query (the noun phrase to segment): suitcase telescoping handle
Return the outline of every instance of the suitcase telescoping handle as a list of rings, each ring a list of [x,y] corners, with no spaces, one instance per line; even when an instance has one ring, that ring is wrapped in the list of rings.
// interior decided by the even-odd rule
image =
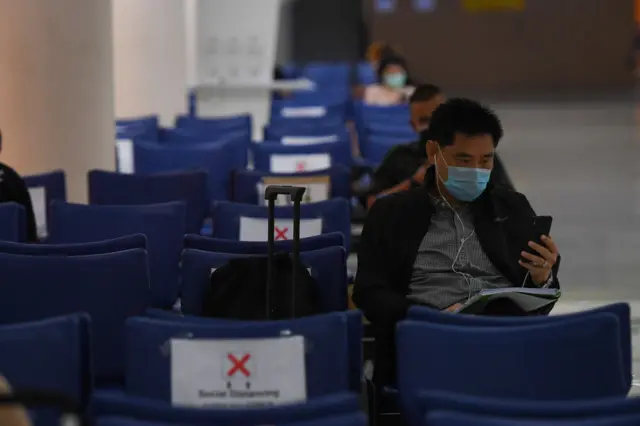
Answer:
[[[293,224],[292,261],[293,265],[292,276],[291,301],[291,312],[293,319],[295,316],[295,290],[297,279],[297,269],[299,261],[300,249],[300,232],[301,210],[301,202],[306,189],[305,187],[277,185],[270,185],[265,188],[265,198],[268,202],[268,257],[266,298],[267,320],[270,320],[271,310],[271,290],[273,275],[273,257],[275,250],[275,201],[279,195],[288,195],[293,205]]]

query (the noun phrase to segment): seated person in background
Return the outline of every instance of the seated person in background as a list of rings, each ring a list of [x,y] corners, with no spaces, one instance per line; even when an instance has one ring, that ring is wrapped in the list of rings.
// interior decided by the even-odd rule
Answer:
[[[391,106],[406,103],[413,92],[414,87],[407,85],[408,81],[408,73],[405,60],[399,56],[387,56],[382,58],[378,67],[378,71],[379,83],[367,86],[364,92],[363,100],[365,104],[377,106]]]
[[[378,199],[370,211],[362,232],[353,300],[373,325],[376,338],[376,360],[374,380],[380,384],[392,383],[394,379],[394,331],[396,323],[404,318],[410,305],[421,305],[440,310],[453,310],[482,290],[496,288],[558,286],[557,273],[558,248],[549,236],[542,236],[543,245],[528,243],[535,255],[523,252],[528,236],[527,231],[535,214],[525,196],[493,181],[492,174],[496,148],[503,134],[500,122],[493,112],[473,100],[457,98],[448,100],[436,109],[431,118],[426,145],[427,156],[433,165],[427,169],[424,185]]]
[[[22,205],[25,208],[27,232],[26,237],[28,242],[37,242],[37,230],[35,217],[29,192],[24,181],[16,171],[5,164],[0,162],[0,203],[7,202],[15,202]],[[0,153],[2,146],[2,134],[0,131]]]
[[[439,87],[429,84],[417,86],[409,100],[412,128],[421,134],[419,141],[407,144],[397,145],[390,150],[374,174],[373,183],[370,189],[371,196],[367,199],[367,206],[370,208],[377,198],[422,185],[429,163],[425,147],[428,140],[428,129],[431,116],[436,108],[445,101],[444,95]],[[510,180],[497,154],[494,158],[492,174],[494,181],[512,187]]]
[[[389,151],[373,176],[373,183],[369,193],[375,194],[368,201],[369,206],[375,201],[376,196],[385,195],[406,190],[414,186],[418,186],[422,184],[428,163],[427,154],[425,148],[425,141],[418,141],[395,146]],[[445,99],[439,87],[429,84],[417,86],[409,100],[410,112],[411,116],[410,125],[416,132],[420,133],[427,130],[433,112]]]

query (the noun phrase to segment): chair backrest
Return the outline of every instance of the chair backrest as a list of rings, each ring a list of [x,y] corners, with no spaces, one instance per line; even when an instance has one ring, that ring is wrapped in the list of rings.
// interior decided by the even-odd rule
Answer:
[[[268,242],[247,242],[214,238],[197,235],[185,235],[184,244],[184,249],[193,249],[212,252],[238,254],[267,254],[268,246]],[[340,233],[334,232],[306,238],[300,239],[300,251],[310,251],[324,248],[337,246],[344,247],[344,236]],[[276,251],[291,251],[293,247],[293,240],[275,241],[275,247]],[[0,243],[0,251],[2,248],[2,243]]]
[[[347,319],[347,327],[349,352],[348,356],[349,362],[349,389],[355,393],[360,393],[362,389],[363,359],[362,345],[363,331],[363,320],[362,313],[358,310],[353,309],[344,311]],[[147,317],[169,321],[174,321],[190,323],[200,323],[229,324],[238,323],[237,320],[201,317],[169,311],[151,308],[146,311]]]
[[[159,320],[147,318],[133,318],[127,321],[127,357],[126,390],[127,394],[170,402],[175,395],[172,381],[181,372],[173,371],[171,357],[177,355],[170,349],[172,339],[187,339],[197,341],[201,339],[232,340],[263,339],[297,336],[304,336],[307,398],[311,398],[348,391],[348,361],[347,324],[345,315],[340,312],[286,321],[219,323],[191,323]],[[248,368],[253,369],[255,375],[265,374],[264,369],[252,363]],[[238,342],[238,352],[250,352],[248,344],[244,346]],[[216,360],[218,367],[225,371],[226,355],[223,360]],[[256,363],[265,362],[256,359],[261,356],[255,353]],[[210,403],[216,404],[216,399],[209,399]],[[224,400],[218,400],[217,404],[225,404]],[[247,380],[253,380],[249,372]]]
[[[24,207],[18,203],[12,202],[0,203],[0,240],[18,242],[25,241],[26,235],[26,217]]]
[[[209,209],[208,176],[206,171],[198,171],[144,175],[135,174],[131,175],[97,170],[93,170],[88,173],[89,197],[90,204],[105,205],[135,205],[154,204],[175,201],[184,201],[186,206],[186,231],[192,233],[199,233]]]
[[[285,145],[275,142],[251,143],[251,150],[253,154],[255,169],[275,173],[288,173],[320,171],[328,169],[334,165],[342,165],[348,167],[352,166],[351,144],[340,141],[306,145]]]
[[[398,388],[401,400],[408,411],[412,407],[406,403],[419,391],[436,389],[472,395],[541,400],[567,400],[627,395],[628,388],[623,372],[619,338],[618,319],[611,313],[602,313],[578,319],[517,327],[477,327],[410,321],[399,323],[397,331],[397,352]]]
[[[343,247],[334,247],[302,252],[300,258],[302,262],[310,268],[311,275],[315,278],[317,286],[316,290],[319,308],[323,312],[341,311],[347,309],[347,290],[346,253]],[[210,276],[212,269],[222,267],[232,259],[253,256],[224,253],[218,253],[189,249],[185,249],[182,256],[181,299],[182,311],[187,314],[198,315],[202,313],[202,305],[206,289],[210,286]]]
[[[23,255],[42,256],[67,256],[88,255],[109,253],[133,249],[147,249],[147,239],[145,235],[141,234],[131,235],[97,242],[70,244],[39,244],[17,243],[4,241],[0,241],[0,253]]]
[[[54,202],[50,207],[50,232],[49,243],[57,244],[87,243],[120,237],[137,233],[146,235],[151,282],[151,303],[157,307],[171,307],[177,301],[179,290],[178,280],[180,255],[182,250],[182,241],[185,234],[185,202],[175,202],[153,205],[125,206],[81,205]]]
[[[213,203],[211,210],[213,219],[213,237],[218,238],[245,241],[268,241],[268,207],[226,202]],[[327,201],[301,205],[300,237],[305,238],[331,232],[339,232],[344,235],[346,249],[350,250],[351,224],[351,209],[348,199],[333,199]],[[277,206],[275,210],[275,241],[292,239],[293,225],[293,208],[289,206]]]
[[[312,399],[303,404],[299,404],[235,409],[230,407],[218,408],[194,408],[172,407],[165,402],[132,397],[97,391],[94,396],[92,407],[94,413],[99,419],[108,416],[120,416],[148,421],[197,426],[225,425],[244,426],[254,426],[260,424],[284,424],[288,422],[314,420],[320,418],[327,418],[355,413],[361,414],[356,394],[342,393]]]
[[[53,200],[62,201],[66,201],[66,181],[64,171],[60,170],[50,172],[36,175],[25,176],[24,181],[28,188],[36,221],[39,237],[46,237],[47,233],[48,206]]]
[[[0,326],[0,370],[15,390],[25,389],[57,392],[65,395],[84,405],[86,404],[93,387],[92,372],[90,361],[90,320],[88,314],[73,314],[17,324],[8,324]]]
[[[0,254],[0,270],[4,271],[0,289],[0,323],[6,324],[33,320],[79,312],[87,312],[91,317],[96,379],[100,383],[113,383],[121,380],[124,369],[124,325],[126,318],[144,313],[148,306],[149,284],[146,250],[134,249],[119,252],[84,256],[28,256],[8,254]],[[39,353],[40,357],[46,357],[53,348],[46,352]]]
[[[618,318],[621,345],[620,349],[623,361],[624,374],[630,388],[632,380],[632,355],[631,332],[631,312],[628,303],[615,303],[589,310],[570,314],[560,315],[515,317],[493,316],[455,315],[428,308],[415,306],[409,309],[408,319],[418,321],[425,321],[433,323],[465,325],[472,326],[505,327],[541,324],[549,322],[572,320],[577,320],[602,313],[611,313]]]
[[[133,144],[133,172],[147,175],[160,173],[199,170],[205,170],[208,174],[208,182],[209,198],[215,200],[224,200],[228,199],[231,171],[234,167],[234,159],[237,155],[234,142],[199,143],[189,144],[160,144],[138,141]],[[246,147],[239,144],[239,149],[244,150],[246,158]]]
[[[464,395],[436,390],[419,392],[416,398],[416,403],[421,412],[417,422],[422,422],[425,415],[435,411],[452,411],[474,415],[482,415],[509,418],[540,420],[564,420],[605,417],[616,415],[640,415],[640,398],[636,397],[624,398],[615,397],[569,401],[547,401],[492,398],[488,397]]]
[[[211,118],[193,117],[186,115],[177,115],[175,122],[175,127],[183,129],[194,130],[200,133],[206,132],[212,135],[224,135],[236,132],[244,132],[251,138],[252,132],[252,118],[250,114],[240,114],[242,115],[223,117]]]
[[[614,415],[610,417],[593,419],[585,418],[566,420],[549,419],[542,421],[523,419],[478,416],[446,411],[436,411],[427,416],[425,424],[432,426],[543,426],[634,426],[640,423],[640,414],[618,416]]]
[[[307,182],[307,191],[313,193],[314,197],[316,192],[328,192],[328,198],[350,198],[351,194],[351,173],[350,169],[340,166],[334,166],[329,169],[324,171],[288,174],[276,174],[253,170],[237,170],[234,175],[234,187],[233,194],[234,202],[261,205],[265,203],[263,188],[266,180],[273,184],[280,184],[279,179],[284,183],[299,186],[305,186],[304,182]],[[325,177],[329,178],[329,185],[324,184],[314,179]],[[323,200],[313,199],[311,201],[325,201]]]

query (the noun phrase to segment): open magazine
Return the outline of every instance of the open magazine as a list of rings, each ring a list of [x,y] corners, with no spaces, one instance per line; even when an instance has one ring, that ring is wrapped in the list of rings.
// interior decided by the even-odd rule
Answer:
[[[532,288],[510,287],[511,288],[492,289],[484,290],[479,293],[465,302],[459,309],[453,312],[459,313],[472,314],[480,314],[484,313],[486,305],[493,300],[498,299],[510,299],[521,308],[524,312],[531,312],[554,305],[561,296],[561,292],[559,289],[547,288]]]

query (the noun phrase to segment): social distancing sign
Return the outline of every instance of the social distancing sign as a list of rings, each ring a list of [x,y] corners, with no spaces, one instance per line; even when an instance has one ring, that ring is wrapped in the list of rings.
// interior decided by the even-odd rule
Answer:
[[[268,241],[269,230],[268,219],[262,218],[240,217],[240,230],[239,241]],[[322,230],[323,222],[322,218],[316,218],[312,219],[301,219],[300,224],[300,238],[304,238],[316,236],[322,234]],[[275,219],[274,237],[275,241],[286,240],[293,240],[293,219]]]
[[[171,339],[171,386],[172,404],[177,406],[206,407],[270,406],[303,402],[307,400],[304,340],[304,336],[289,336],[273,338],[226,340],[204,339]]]

